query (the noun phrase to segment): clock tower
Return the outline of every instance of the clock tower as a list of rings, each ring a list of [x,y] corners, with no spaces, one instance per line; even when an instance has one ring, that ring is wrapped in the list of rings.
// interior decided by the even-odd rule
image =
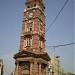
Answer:
[[[48,69],[47,71],[48,67],[48,62],[50,59],[50,58],[45,50],[45,17],[44,10],[45,12],[45,7],[43,3],[43,0],[26,0],[24,12],[22,27],[22,30],[20,40],[20,45],[19,52],[14,55],[15,61],[15,66],[16,64],[15,71],[15,75],[48,75]]]

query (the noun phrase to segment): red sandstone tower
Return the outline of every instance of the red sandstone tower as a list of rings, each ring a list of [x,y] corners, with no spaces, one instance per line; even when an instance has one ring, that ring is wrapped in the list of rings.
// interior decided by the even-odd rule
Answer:
[[[15,71],[15,75],[48,75],[48,62],[50,59],[50,58],[45,50],[45,15],[44,10],[45,12],[45,7],[43,3],[43,0],[26,0],[24,12],[22,27],[22,29],[20,41],[20,47],[19,52],[14,55],[15,61],[15,66],[16,64]]]

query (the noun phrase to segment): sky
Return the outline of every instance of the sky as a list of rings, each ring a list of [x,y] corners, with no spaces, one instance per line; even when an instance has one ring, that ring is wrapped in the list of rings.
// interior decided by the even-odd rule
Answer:
[[[19,48],[20,41],[20,37],[22,25],[23,16],[23,12],[25,5],[25,0],[0,0],[0,59],[3,59],[4,63],[4,75],[10,75],[10,71],[11,72],[14,70],[15,66],[15,60],[13,58],[14,54],[18,52]],[[51,27],[46,34],[46,46],[54,46],[64,44],[70,43],[74,42],[74,36],[75,38],[74,31],[75,33],[74,28],[75,28],[74,23],[74,0],[68,0],[68,2],[63,10],[57,19]],[[56,48],[54,54],[53,52],[53,48],[47,47],[46,48],[47,51],[49,55],[53,55],[53,54],[57,56],[58,55],[60,56],[61,64],[65,71],[66,72],[70,72],[74,73],[75,72],[74,69],[74,56],[75,52],[74,45],[69,45],[71,46],[68,46]],[[46,19],[46,30],[47,30],[49,26],[53,21],[57,15],[64,4],[66,0],[44,0],[45,7],[46,7],[45,11]]]

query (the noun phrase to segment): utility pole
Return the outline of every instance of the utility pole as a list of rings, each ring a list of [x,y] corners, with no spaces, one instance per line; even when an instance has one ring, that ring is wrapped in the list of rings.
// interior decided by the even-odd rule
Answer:
[[[52,46],[52,51],[53,49],[52,53],[53,57],[55,54],[56,46]]]

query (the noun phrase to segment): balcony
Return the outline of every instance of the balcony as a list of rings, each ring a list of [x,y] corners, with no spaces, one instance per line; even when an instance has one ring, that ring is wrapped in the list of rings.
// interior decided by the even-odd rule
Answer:
[[[27,36],[32,35],[32,31],[27,31],[29,32],[23,32],[24,36]]]

